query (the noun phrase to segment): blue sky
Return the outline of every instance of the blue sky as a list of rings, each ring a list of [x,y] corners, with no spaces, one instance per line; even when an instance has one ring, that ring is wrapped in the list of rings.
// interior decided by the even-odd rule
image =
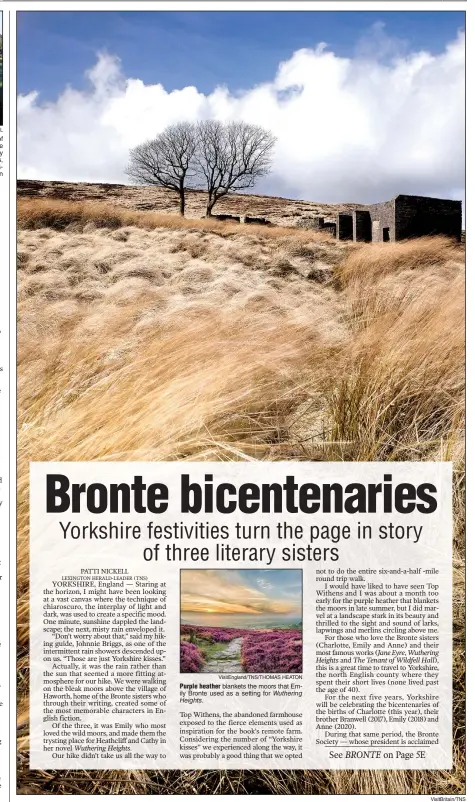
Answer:
[[[160,82],[168,92],[193,84],[200,92],[209,93],[219,84],[225,84],[233,93],[273,79],[278,63],[290,58],[296,50],[324,41],[339,56],[351,57],[378,49],[380,56],[389,58],[397,51],[402,53],[426,49],[435,54],[439,53],[464,25],[464,13],[456,11],[385,12],[110,12],[20,12],[18,22],[18,90],[22,94],[35,90],[40,92],[43,100],[55,99],[67,83],[78,88],[86,87],[84,73],[91,65],[98,51],[105,50],[121,58],[124,74],[140,78],[147,84]],[[381,22],[385,27],[375,34]]]
[[[18,26],[18,173],[21,178],[127,184],[126,167],[131,149],[177,122],[208,119],[241,120],[268,128],[277,138],[271,174],[256,186],[257,193],[325,202],[374,203],[402,193],[463,199],[465,174],[465,60],[464,13],[455,11],[345,12],[43,12],[20,12]]]

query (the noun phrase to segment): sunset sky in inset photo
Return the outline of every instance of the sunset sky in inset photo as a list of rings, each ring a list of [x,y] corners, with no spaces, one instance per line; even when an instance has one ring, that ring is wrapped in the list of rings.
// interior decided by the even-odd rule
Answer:
[[[264,615],[281,616],[299,615],[300,611],[302,587],[300,570],[182,570],[181,575],[181,607],[182,615],[187,613],[200,614],[247,615],[251,617]]]

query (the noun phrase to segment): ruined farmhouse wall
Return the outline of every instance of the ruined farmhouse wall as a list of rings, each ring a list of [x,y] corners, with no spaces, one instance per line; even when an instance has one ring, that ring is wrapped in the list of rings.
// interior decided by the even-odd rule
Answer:
[[[383,242],[383,228],[389,228],[389,241],[395,241],[396,237],[395,222],[395,207],[394,200],[370,205],[368,209],[371,217],[372,239],[373,242]]]
[[[396,238],[399,240],[413,237],[440,234],[455,238],[460,242],[462,227],[462,202],[458,201],[417,196],[399,195],[395,200],[395,210]]]
[[[458,201],[408,195],[400,195],[389,201],[369,205],[363,209],[354,209],[352,213],[337,213],[335,223],[325,222],[325,217],[311,218],[311,227],[332,233],[340,240],[353,240],[361,242],[393,242],[409,238],[440,234],[452,237],[460,241],[462,230],[462,202]],[[305,221],[300,222],[301,227],[310,227]]]
[[[372,238],[372,229],[371,216],[368,210],[355,210],[353,213],[353,237],[355,241],[364,242],[371,242]]]
[[[337,217],[336,228],[336,233],[337,239],[342,240],[353,240],[353,218],[352,214],[339,213]]]

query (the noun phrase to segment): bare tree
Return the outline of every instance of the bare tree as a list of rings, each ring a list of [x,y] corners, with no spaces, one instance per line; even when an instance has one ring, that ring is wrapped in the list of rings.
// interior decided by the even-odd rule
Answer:
[[[130,160],[125,172],[135,183],[161,186],[173,190],[179,194],[180,214],[184,216],[186,183],[195,176],[194,161],[197,144],[197,129],[195,124],[184,122],[169,126],[155,138],[137,146],[130,151]]]
[[[203,178],[208,197],[205,216],[210,217],[217,201],[232,191],[236,191],[253,187],[258,179],[270,172],[272,151],[276,141],[272,133],[258,126],[239,122],[224,124],[218,121],[205,121],[197,124],[198,147],[195,155],[201,180]]]

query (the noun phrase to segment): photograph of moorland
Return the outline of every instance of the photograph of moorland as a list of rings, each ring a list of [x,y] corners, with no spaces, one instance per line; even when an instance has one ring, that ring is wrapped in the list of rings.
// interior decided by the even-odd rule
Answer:
[[[309,794],[463,794],[465,790],[464,572],[465,182],[465,17],[460,11],[273,11],[79,12],[18,12],[18,138],[18,790],[23,794]],[[29,462],[48,461],[451,461],[453,465],[453,688],[453,768],[427,771],[225,770],[219,771],[29,770]],[[175,634],[191,674],[230,666],[233,672],[301,671],[303,633],[298,571],[242,571],[231,572],[181,571],[181,632]],[[282,606],[285,591],[293,603]]]
[[[262,674],[273,673],[293,674],[302,672],[302,571],[289,569],[209,570],[187,569],[181,571],[180,673],[251,673]]]

